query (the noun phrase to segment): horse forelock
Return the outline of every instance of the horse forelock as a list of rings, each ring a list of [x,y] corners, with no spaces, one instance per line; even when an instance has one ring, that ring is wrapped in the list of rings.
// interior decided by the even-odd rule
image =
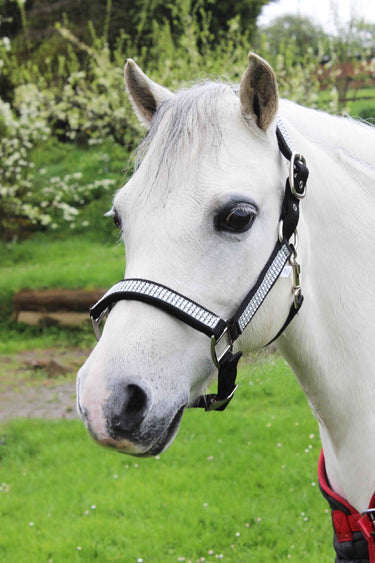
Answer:
[[[209,153],[214,154],[221,145],[223,134],[222,125],[224,110],[234,106],[238,101],[230,86],[224,83],[206,82],[178,92],[169,100],[160,105],[154,117],[149,132],[136,151],[135,160],[136,171],[142,166],[147,181],[143,182],[145,189],[152,190],[157,189],[159,196],[161,192],[168,193],[176,184],[181,185],[198,172],[200,162],[203,156]]]

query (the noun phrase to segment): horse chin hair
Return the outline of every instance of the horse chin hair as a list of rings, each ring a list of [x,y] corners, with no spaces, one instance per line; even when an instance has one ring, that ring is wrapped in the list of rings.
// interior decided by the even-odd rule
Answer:
[[[179,410],[172,421],[168,428],[164,431],[156,441],[146,452],[140,453],[131,453],[130,455],[137,457],[152,457],[158,455],[167,450],[174,440],[177,434],[181,421],[185,406],[182,406]],[[130,453],[128,452],[121,452],[124,453]]]

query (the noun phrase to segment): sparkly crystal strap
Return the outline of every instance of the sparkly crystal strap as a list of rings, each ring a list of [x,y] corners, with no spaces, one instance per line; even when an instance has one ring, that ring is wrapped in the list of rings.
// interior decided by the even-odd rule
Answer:
[[[287,151],[291,154],[287,155],[283,155],[290,160],[290,156],[294,153],[296,152],[296,150],[290,138],[287,130],[280,116],[278,116],[277,119],[277,127],[279,130],[281,134],[281,139],[278,135],[279,147],[281,151],[282,149],[280,145],[282,142],[287,147]],[[283,154],[285,153],[282,150]]]
[[[100,334],[99,325],[100,321],[116,302],[122,300],[137,300],[152,304],[170,313],[192,327],[210,336],[214,336],[217,340],[228,325],[232,341],[236,340],[250,322],[279,277],[292,252],[291,248],[286,242],[277,244],[270,258],[251,291],[243,301],[230,322],[228,323],[212,312],[186,297],[163,285],[148,280],[138,279],[129,279],[121,280],[108,290],[104,296],[89,310],[95,333],[99,339]]]
[[[244,331],[267,296],[269,292],[279,277],[292,253],[290,246],[284,242],[277,245],[268,262],[259,277],[257,282],[251,291],[244,300],[236,314],[237,319],[237,326],[241,334]]]
[[[107,313],[110,307],[116,302],[120,300],[137,300],[152,304],[170,313],[179,318],[194,328],[210,336],[219,336],[225,328],[226,324],[220,317],[195,302],[163,285],[151,281],[140,279],[125,279],[120,281],[107,291],[105,295],[90,309],[90,313],[95,329],[103,316]]]

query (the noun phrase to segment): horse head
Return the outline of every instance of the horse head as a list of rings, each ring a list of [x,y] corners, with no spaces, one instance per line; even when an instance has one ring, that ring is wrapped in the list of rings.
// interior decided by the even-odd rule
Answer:
[[[125,65],[125,85],[134,110],[148,132],[137,153],[137,164],[132,178],[114,197],[113,214],[116,225],[121,229],[126,255],[125,277],[150,280],[167,286],[228,320],[257,280],[273,249],[278,236],[280,213],[284,191],[286,165],[280,153],[275,135],[278,95],[275,76],[270,65],[252,53],[238,89],[223,83],[205,83],[174,93],[150,80],[131,59]],[[77,385],[78,410],[89,431],[99,443],[133,455],[146,456],[158,454],[169,446],[176,435],[183,413],[215,378],[216,372],[207,336],[163,310],[138,300],[121,300],[111,306],[101,338],[78,374]],[[279,278],[273,287],[251,325],[238,341],[243,350],[259,349],[273,338],[285,321],[292,301],[290,280]]]

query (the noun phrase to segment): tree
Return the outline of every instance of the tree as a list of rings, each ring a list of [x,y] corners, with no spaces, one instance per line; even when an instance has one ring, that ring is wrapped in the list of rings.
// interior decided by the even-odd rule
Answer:
[[[278,58],[283,57],[285,67],[299,65],[305,66],[315,61],[315,70],[312,75],[319,81],[321,89],[330,90],[334,95],[332,99],[337,98],[337,105],[336,110],[346,108],[349,96],[354,97],[358,88],[368,85],[375,73],[374,61],[375,47],[375,25],[366,23],[352,9],[352,16],[347,22],[342,19],[338,0],[330,2],[335,28],[330,35],[319,26],[307,18],[290,15],[283,16],[276,19],[268,26],[261,30],[261,39],[271,54],[271,62],[276,65]]]
[[[123,32],[138,43],[140,47],[151,44],[154,23],[162,24],[168,20],[173,34],[182,34],[185,26],[181,20],[181,14],[193,14],[209,25],[209,30],[214,39],[228,30],[228,21],[239,16],[244,29],[255,31],[256,20],[264,5],[277,0],[223,0],[219,1],[213,0],[123,0],[119,1],[105,0],[0,0],[1,35],[15,37],[22,32],[22,22],[20,6],[24,6],[30,38],[33,44],[33,50],[37,48],[50,37],[55,34],[54,25],[64,17],[69,24],[70,29],[81,41],[90,42],[90,21],[99,36],[105,35],[108,40],[110,48],[114,47],[119,36]]]
[[[339,9],[339,2],[331,0],[331,8],[336,31],[330,37],[327,46],[327,50],[330,60],[330,67],[335,79],[335,86],[338,92],[341,107],[345,107],[348,100],[349,90],[351,90],[353,96],[359,86],[364,86],[368,85],[375,72],[374,64],[375,42],[375,25],[367,23],[355,10],[356,3],[352,3],[352,11],[350,19],[347,21],[342,20]]]
[[[303,60],[307,48],[311,48],[317,57],[320,52],[322,44],[328,39],[322,27],[311,20],[309,18],[288,14],[274,19],[270,24],[259,31],[265,34],[270,51],[276,53],[280,51],[281,46],[288,46],[292,48],[296,60]]]

